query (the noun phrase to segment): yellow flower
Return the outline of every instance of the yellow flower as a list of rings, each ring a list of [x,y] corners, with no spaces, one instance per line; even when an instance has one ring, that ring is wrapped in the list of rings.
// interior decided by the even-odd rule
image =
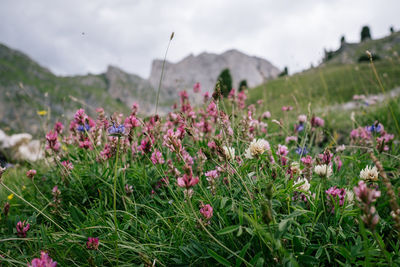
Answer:
[[[66,146],[64,145],[62,145],[62,149],[65,151],[67,151],[68,150]]]
[[[22,187],[22,190],[25,190],[26,188],[26,186],[24,184]]]
[[[47,115],[47,111],[45,110],[39,110],[41,111],[37,111],[37,113],[39,116],[43,116]]]
[[[12,200],[14,196],[14,194],[11,194],[8,196],[8,200]]]

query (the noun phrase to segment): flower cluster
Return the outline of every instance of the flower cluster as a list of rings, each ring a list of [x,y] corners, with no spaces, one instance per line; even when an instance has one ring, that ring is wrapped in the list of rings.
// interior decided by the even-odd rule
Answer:
[[[369,188],[365,183],[366,182],[360,180],[357,187],[354,187],[354,192],[358,201],[359,206],[363,214],[361,217],[366,226],[373,230],[376,226],[379,221],[379,216],[373,203],[381,196],[381,192],[374,189]]]
[[[42,251],[41,253],[41,257],[39,258],[35,258],[30,262],[32,263],[28,263],[28,267],[55,267],[57,266],[57,262],[52,260],[46,252]]]

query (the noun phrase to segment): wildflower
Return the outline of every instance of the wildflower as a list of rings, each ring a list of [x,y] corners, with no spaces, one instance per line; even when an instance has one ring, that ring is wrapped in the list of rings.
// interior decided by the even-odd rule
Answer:
[[[301,178],[303,179],[297,179],[299,180],[295,181],[293,186],[297,188],[295,189],[301,190],[307,192],[309,192],[309,190],[311,186],[307,179]],[[300,186],[296,186],[300,184],[301,184]]]
[[[278,149],[276,153],[279,156],[286,156],[289,152],[287,146],[278,144]]]
[[[67,161],[62,161],[61,163],[64,168],[68,170],[72,170],[74,167],[72,163],[70,162],[68,161],[70,160],[65,160]]]
[[[339,156],[336,156],[334,159],[334,161],[337,167],[337,171],[339,172],[342,166],[342,162]]]
[[[47,115],[47,111],[45,110],[39,110],[41,111],[37,111],[37,113],[39,116],[43,116]]]
[[[307,148],[305,147],[299,147],[301,146],[297,147],[295,151],[298,155],[302,156],[307,154],[308,152]]]
[[[228,161],[230,161],[234,159],[235,157],[235,148],[231,147],[224,146],[222,147],[224,155]]]
[[[88,238],[88,242],[87,240],[86,245],[87,249],[92,250],[98,250],[99,244],[99,238],[89,237]]]
[[[270,147],[269,142],[263,139],[252,139],[254,140],[250,143],[249,148],[246,149],[245,153],[245,157],[249,159],[254,159],[252,158],[257,157],[263,154],[266,150],[270,150]]]
[[[347,189],[346,192],[346,198],[349,203],[353,203],[354,199],[354,192],[351,190]]]
[[[178,178],[177,181],[178,186],[181,187],[188,189],[194,186],[199,182],[199,178],[197,177],[193,177],[193,174],[184,174],[183,176]]]
[[[261,119],[269,119],[271,117],[271,113],[268,111],[264,112],[261,116]]]
[[[155,149],[151,156],[151,159],[152,163],[156,165],[157,164],[161,164],[165,163],[165,161],[163,157],[161,152],[159,150]]]
[[[8,197],[8,200],[12,200],[14,196],[14,194],[9,194],[11,195],[8,195],[7,199]]]
[[[3,209],[3,212],[5,216],[8,216],[9,211],[10,207],[10,204],[7,202],[6,202]]]
[[[364,169],[360,171],[360,178],[367,181],[377,181],[379,173],[376,167],[377,166],[371,167],[367,165]]]
[[[199,82],[198,82],[196,83],[195,83],[193,87],[193,91],[196,93],[199,93],[201,90],[201,86]]]
[[[64,125],[60,122],[56,122],[54,126],[54,131],[58,133],[59,134],[61,134],[64,128]]]
[[[311,156],[307,155],[306,157],[302,157],[301,160],[301,162],[307,166],[311,166],[313,161]]]
[[[58,136],[57,132],[53,131],[51,131],[46,134],[46,149],[51,150],[55,151],[53,152],[58,152],[61,146],[58,140]]]
[[[205,173],[206,178],[209,184],[209,187],[208,187],[213,195],[215,195],[216,191],[216,185],[215,181],[219,176],[219,174],[217,170],[212,170]]]
[[[90,129],[91,128],[89,124],[86,123],[82,125],[78,125],[76,129],[78,132],[88,132]]]
[[[29,263],[28,262],[28,267],[55,267],[57,266],[57,262],[52,260],[46,252],[42,251],[41,253],[41,257],[39,258],[34,258],[29,265]]]
[[[369,227],[372,231],[379,221],[379,216],[373,203],[381,196],[381,192],[374,189],[368,188],[364,181],[360,180],[357,187],[354,187],[354,192],[358,201],[358,204],[363,214],[361,218],[368,228]]]
[[[201,215],[203,216],[205,220],[209,221],[212,218],[213,214],[213,207],[212,209],[211,205],[207,204],[206,205],[202,204],[200,210]]]
[[[321,177],[329,178],[332,174],[332,169],[331,165],[322,164],[324,165],[319,165],[315,166],[314,171],[315,173]]]
[[[18,236],[21,237],[25,238],[26,236],[27,231],[30,229],[30,224],[28,223],[24,220],[25,221],[20,221],[18,222],[16,227],[17,233]]]
[[[344,144],[341,145],[336,148],[336,152],[343,152],[345,149],[346,148]]]
[[[375,124],[366,127],[366,130],[372,133],[380,133],[383,129],[383,125],[379,123],[375,123]]]
[[[112,126],[108,128],[108,131],[109,135],[114,136],[121,136],[125,134],[125,126],[123,124],[117,125],[115,125],[114,122]]]
[[[343,206],[344,204],[346,194],[346,190],[343,188],[337,188],[335,185],[324,192],[328,195],[327,196],[328,201],[331,200],[332,197],[334,201],[335,200],[338,199],[339,201],[339,206]],[[334,211],[334,206],[331,202],[332,208],[332,214]]]
[[[79,142],[79,147],[82,148],[92,150],[93,148],[91,141],[87,138],[83,139],[85,140]]]
[[[297,162],[292,162],[290,166],[289,172],[290,172],[292,178],[293,176],[294,175],[299,175],[301,171],[300,168],[300,164]]]
[[[311,122],[312,127],[323,127],[324,125],[324,120],[322,118],[313,116],[310,122]]]
[[[126,184],[125,187],[125,192],[127,196],[128,194],[128,196],[132,194],[133,192],[133,186],[128,184]]]
[[[30,179],[33,179],[37,172],[35,171],[37,170],[32,169],[26,172],[26,176]]]
[[[303,114],[298,116],[298,120],[301,124],[306,122],[307,120],[307,116]]]
[[[297,136],[287,136],[285,139],[285,143],[289,143],[293,141],[296,142],[297,142],[298,138]]]

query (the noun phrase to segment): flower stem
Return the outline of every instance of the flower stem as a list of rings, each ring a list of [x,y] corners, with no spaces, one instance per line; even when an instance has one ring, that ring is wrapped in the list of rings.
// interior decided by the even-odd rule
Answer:
[[[120,147],[119,137],[117,137],[117,147],[116,158],[114,168],[114,179],[113,198],[114,198],[113,202],[114,216],[115,236],[115,245],[116,259],[116,263],[118,267],[118,260],[119,256],[118,249],[118,227],[117,220],[116,201],[116,197],[117,177],[118,166],[119,152],[119,145]]]

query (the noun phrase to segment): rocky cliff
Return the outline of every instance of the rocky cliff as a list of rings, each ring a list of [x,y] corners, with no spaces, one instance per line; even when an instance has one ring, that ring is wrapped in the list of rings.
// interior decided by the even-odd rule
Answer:
[[[261,84],[268,80],[276,77],[280,73],[279,69],[266,60],[255,56],[249,56],[237,50],[229,50],[222,54],[206,53],[202,53],[197,56],[191,55],[176,63],[166,62],[164,72],[164,77],[162,85],[163,90],[165,90],[169,93],[173,92],[173,87],[176,90],[188,89],[192,88],[195,83],[200,82],[203,91],[213,92],[218,76],[224,68],[229,68],[233,79],[233,85],[236,89],[241,80],[247,80],[247,83],[250,88]],[[162,60],[153,60],[151,72],[149,79],[150,84],[154,87],[158,87],[160,77],[162,68]]]

